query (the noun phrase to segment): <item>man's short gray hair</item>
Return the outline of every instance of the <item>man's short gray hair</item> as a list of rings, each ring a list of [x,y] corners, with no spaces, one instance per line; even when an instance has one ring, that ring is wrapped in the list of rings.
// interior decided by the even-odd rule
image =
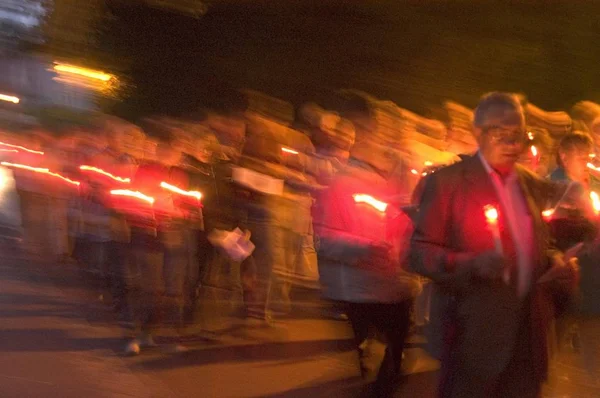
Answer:
[[[520,124],[524,123],[523,109],[519,97],[512,93],[498,92],[491,92],[482,97],[474,113],[473,125],[477,127],[483,127],[490,124],[491,120],[494,124]]]

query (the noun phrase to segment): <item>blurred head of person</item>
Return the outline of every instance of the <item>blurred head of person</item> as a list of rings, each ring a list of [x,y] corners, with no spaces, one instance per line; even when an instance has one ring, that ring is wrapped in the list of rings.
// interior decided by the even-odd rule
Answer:
[[[182,157],[182,152],[177,146],[173,145],[173,140],[166,139],[158,141],[156,148],[156,160],[165,166],[170,167],[178,165],[181,161]]]
[[[148,137],[144,140],[143,145],[143,155],[142,159],[148,162],[156,162],[157,160],[157,150],[158,142],[155,138]]]
[[[396,150],[375,139],[364,139],[355,143],[350,152],[350,159],[355,159],[372,167],[381,175],[385,178],[388,178],[395,169],[400,161],[400,155]]]
[[[573,181],[582,182],[587,181],[588,175],[588,169],[587,165],[590,160],[590,155],[593,151],[594,144],[592,138],[587,134],[580,132],[573,132],[563,137],[558,147],[557,160],[558,165],[563,168],[567,177]]]
[[[205,132],[207,133],[198,136],[194,141],[194,151],[193,156],[202,163],[209,164],[213,162],[215,153],[218,152],[219,144],[215,136],[209,132]]]
[[[527,137],[524,112],[519,97],[511,93],[493,92],[483,96],[474,112],[473,126],[475,135],[478,139],[480,153],[492,168],[501,174],[507,174],[511,172],[526,147]]]

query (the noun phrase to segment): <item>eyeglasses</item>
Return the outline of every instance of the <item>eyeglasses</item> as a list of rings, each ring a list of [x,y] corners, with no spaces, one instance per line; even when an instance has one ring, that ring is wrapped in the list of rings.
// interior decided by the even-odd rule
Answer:
[[[506,145],[524,145],[528,138],[526,131],[520,128],[514,129],[509,129],[504,127],[498,126],[487,126],[482,129],[483,133],[488,134],[494,143]]]

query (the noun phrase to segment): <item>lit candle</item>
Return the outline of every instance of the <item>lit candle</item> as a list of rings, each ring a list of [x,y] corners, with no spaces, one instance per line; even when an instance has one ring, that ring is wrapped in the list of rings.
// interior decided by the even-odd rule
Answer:
[[[299,154],[299,152],[289,148],[282,147],[282,152],[290,154],[297,155]]]
[[[161,187],[175,193],[185,196],[192,197],[196,198],[198,202],[202,199],[202,195],[200,192],[196,191],[186,191],[176,186],[175,186],[163,181],[160,184]]]
[[[593,210],[596,216],[600,214],[600,197],[596,192],[592,191],[591,193],[590,191],[590,197],[592,204]]]
[[[497,209],[493,205],[488,205],[484,207],[484,213],[487,221],[488,227],[492,234],[494,241],[494,246],[499,255],[503,255],[503,250],[498,223],[499,214]],[[504,280],[507,284],[509,281],[509,271],[507,268],[504,273]]]
[[[365,194],[354,194],[353,197],[356,203],[364,203],[369,205],[381,212],[385,212],[388,206],[388,204],[384,202],[378,200],[369,195]]]
[[[130,178],[124,178],[116,176],[110,173],[98,168],[92,166],[86,165],[82,165],[81,167],[80,165],[80,170],[84,171],[88,171],[100,174],[110,178],[116,181],[124,183],[129,183],[131,182]]]
[[[138,191],[124,190],[112,190],[109,192],[113,195],[118,196],[125,196],[134,198],[153,204],[155,200],[154,198],[149,196],[145,195]]]
[[[550,221],[551,220],[554,213],[554,209],[547,209],[542,212],[542,216],[546,221]]]
[[[537,168],[539,161],[539,153],[535,145],[532,145],[530,149],[531,150],[532,158],[532,163],[531,161],[533,171],[535,171]]]

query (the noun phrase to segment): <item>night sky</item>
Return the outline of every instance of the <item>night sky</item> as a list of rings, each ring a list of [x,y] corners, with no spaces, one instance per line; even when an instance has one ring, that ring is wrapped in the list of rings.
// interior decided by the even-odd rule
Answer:
[[[161,113],[179,115],[192,112],[202,106],[225,107],[239,103],[234,89],[251,88],[300,104],[308,100],[316,100],[326,105],[334,104],[335,90],[342,88],[358,88],[426,115],[434,115],[442,101],[449,98],[473,107],[481,93],[491,90],[507,90],[525,92],[531,101],[548,109],[568,108],[579,99],[600,100],[600,76],[595,70],[600,60],[600,52],[595,51],[600,35],[595,19],[600,10],[599,6],[575,4],[552,6],[521,5],[508,7],[502,2],[456,2],[446,6],[445,2],[349,1],[257,1],[223,2],[212,7],[206,15],[198,19],[143,6],[133,1],[112,0],[108,2],[114,18],[103,26],[102,42],[105,50],[115,56],[130,83],[129,97],[115,109],[118,114],[132,118],[142,115]]]

